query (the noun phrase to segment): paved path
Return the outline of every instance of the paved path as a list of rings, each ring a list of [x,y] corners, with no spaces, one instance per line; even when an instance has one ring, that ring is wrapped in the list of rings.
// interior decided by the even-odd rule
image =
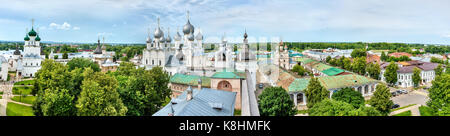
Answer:
[[[8,102],[10,102],[22,105],[27,106],[33,106],[30,104],[28,104],[15,101],[11,100],[8,100]]]
[[[390,116],[394,116],[393,115],[401,113],[407,111],[411,110],[412,116],[420,116],[420,113],[418,108],[422,105],[418,104],[410,107],[395,111],[390,113]]]
[[[6,116],[6,110],[7,100],[3,99],[0,99],[0,116]]]
[[[12,96],[13,97],[18,95],[13,95],[12,91],[13,85],[14,87],[13,82],[9,82],[10,81],[6,82],[1,82],[0,85],[0,91],[4,92],[3,93],[2,99],[0,99],[0,116],[6,116],[6,112],[7,104],[8,102],[12,102],[23,105],[27,106],[31,106],[32,105],[28,104],[17,102],[11,100]]]

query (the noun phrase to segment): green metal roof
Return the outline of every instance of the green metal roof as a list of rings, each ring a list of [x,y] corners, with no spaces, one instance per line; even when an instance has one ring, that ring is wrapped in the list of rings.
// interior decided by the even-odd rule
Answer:
[[[244,72],[238,72],[233,70],[233,71],[224,70],[224,71],[214,73],[212,77],[210,78],[217,78],[232,79],[239,79],[244,78],[246,77]]]
[[[355,74],[351,74],[347,75],[333,76],[328,76],[320,77],[318,78],[321,83],[321,85],[328,89],[336,89],[340,88],[349,87],[358,86],[370,83],[374,83],[379,82],[379,81],[366,77]]]
[[[326,88],[328,90],[334,89],[338,89],[348,87],[360,86],[366,84],[380,82],[377,80],[355,74],[350,74],[348,75],[330,76],[318,77],[318,79],[322,86]],[[295,78],[291,75],[287,75],[290,73],[284,71],[280,71],[280,78],[277,82],[277,85],[282,87],[285,89],[289,92],[304,92],[308,85],[309,84],[310,78]]]
[[[346,72],[344,70],[337,68],[333,67],[322,71],[321,72],[329,76],[334,76],[343,72]]]
[[[298,57],[296,61],[299,62],[303,62],[301,63],[306,64],[316,61],[308,58],[302,57],[299,58]]]
[[[318,64],[313,65],[312,68],[318,70],[319,71],[323,71],[334,67],[321,63],[316,63]]]
[[[289,85],[288,90],[290,92],[304,92],[304,91],[307,87],[309,83],[310,79],[311,78],[298,78],[296,79]]]
[[[178,73],[175,74],[175,75],[170,78],[170,82],[173,83],[189,85],[193,86],[197,86],[198,84],[198,79],[201,78],[202,80],[202,86],[205,87],[211,87],[211,79],[212,78],[208,77],[193,75],[186,75]]]

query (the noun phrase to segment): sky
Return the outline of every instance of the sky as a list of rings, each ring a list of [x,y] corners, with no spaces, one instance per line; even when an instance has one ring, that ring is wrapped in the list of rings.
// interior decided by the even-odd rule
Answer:
[[[250,42],[264,42],[278,40],[297,42],[388,42],[438,44],[450,44],[450,0],[320,0],[183,0],[34,0],[0,0],[0,40],[17,41],[22,41],[25,35],[26,28],[31,29],[31,19],[35,20],[35,27],[39,32],[42,41],[67,42],[96,42],[99,36],[104,36],[107,43],[145,43],[149,28],[152,36],[157,24],[156,18],[160,17],[160,23],[166,35],[168,27],[172,36],[176,33],[177,29],[181,32],[182,27],[186,24],[186,11],[190,12],[190,21],[195,28],[195,33],[201,31],[206,42],[219,42],[222,36],[226,35],[228,42],[242,42],[243,32],[247,31]]]

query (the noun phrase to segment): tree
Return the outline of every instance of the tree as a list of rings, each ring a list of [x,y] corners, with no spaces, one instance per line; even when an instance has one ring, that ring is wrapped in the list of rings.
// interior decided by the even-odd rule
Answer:
[[[63,59],[68,59],[68,53],[66,51],[63,55]]]
[[[382,114],[374,108],[373,107],[369,107],[361,106],[361,107],[357,109],[352,106],[352,105],[345,102],[328,99],[325,99],[308,110],[309,116],[381,116]]]
[[[307,98],[307,107],[310,108],[314,106],[314,104],[318,103],[323,100],[327,98],[329,98],[329,91],[324,88],[320,83],[318,80],[319,79],[312,77],[314,78],[311,78],[307,87],[305,91],[305,94]]]
[[[42,108],[41,107],[44,102],[42,102],[46,99],[44,94],[45,90],[49,89],[53,89],[57,88],[62,89],[72,90],[72,88],[69,88],[70,80],[71,76],[68,74],[71,74],[67,71],[67,67],[63,64],[54,61],[54,60],[47,59],[42,62],[41,69],[36,72],[35,82],[34,87],[33,94],[36,94],[37,97],[35,102],[33,105],[33,109],[34,115],[39,116],[43,116]]]
[[[390,100],[391,96],[391,94],[389,90],[389,88],[382,84],[378,84],[376,87],[376,91],[374,93],[372,97],[368,102],[369,106],[370,105],[379,111],[384,115],[388,115],[393,104],[392,100]]]
[[[58,55],[54,55],[54,59],[58,59],[59,56]]]
[[[435,71],[435,75],[438,76],[442,75],[443,71],[442,64],[440,64],[433,70]]]
[[[430,90],[429,91],[429,101],[427,102],[427,106],[428,106],[432,109],[434,113],[438,115],[449,116],[450,114],[450,96],[449,98],[450,90],[450,74],[444,74],[440,76],[437,76],[435,80],[433,81],[432,82],[432,86]]]
[[[381,55],[380,60],[385,61],[389,58],[385,53],[384,50]]]
[[[342,63],[343,67],[341,68],[343,68],[350,71],[351,69],[352,71],[352,67],[350,58],[344,58],[342,61]]]
[[[155,67],[148,71],[142,68],[136,69],[134,64],[127,62],[120,65],[117,72],[113,73],[118,81],[119,85],[118,91],[122,100],[124,104],[128,109],[127,116],[150,116],[160,109],[170,99],[171,91],[168,87],[170,76],[160,67]]]
[[[393,62],[391,62],[386,68],[386,70],[384,74],[384,76],[386,80],[386,82],[390,84],[391,85],[395,85],[395,83],[396,83],[398,79],[397,78],[397,70],[399,69],[397,65]]]
[[[414,66],[413,72],[412,79],[415,87],[419,86],[419,84],[421,80],[421,75],[420,77],[421,73],[421,70],[419,68],[415,67]]]
[[[74,97],[69,94],[67,89],[63,89],[61,90],[57,88],[55,89],[49,89],[45,90],[43,99],[42,108],[42,112],[44,116],[75,116],[76,110],[76,108],[73,102]]]
[[[309,116],[351,116],[351,112],[355,109],[354,108],[352,105],[345,102],[332,100],[328,99],[326,99],[322,101],[309,108],[308,112]]]
[[[352,65],[352,70],[355,72],[360,74],[361,75],[365,75],[366,71],[365,72],[366,66],[366,58],[364,57],[359,57],[354,59],[354,63]]]
[[[366,70],[371,78],[378,79],[379,79],[380,74],[381,70],[379,63],[373,64],[375,63],[369,63],[366,68]]]
[[[260,100],[259,100],[258,104],[259,104],[260,115],[263,116],[292,116],[296,114],[296,109],[294,104],[286,90],[280,87],[267,87],[269,88],[265,88],[260,96],[258,96]]]
[[[326,62],[329,63],[332,58],[330,57],[332,56],[327,56],[326,58]]]
[[[306,71],[303,67],[299,65],[295,65],[292,70],[292,71],[297,73],[297,74],[301,76],[305,75]]]
[[[366,51],[363,49],[354,49],[351,54],[351,57],[354,58],[362,57],[366,57]]]
[[[355,89],[349,88],[345,88],[333,93],[332,98],[334,100],[345,102],[351,104],[354,108],[358,108],[362,106],[364,106],[364,98],[360,92],[353,90]]]
[[[75,58],[71,60],[67,63],[68,69],[70,71],[74,70],[76,68],[80,68],[84,70],[84,69],[89,67],[90,68],[96,72],[101,71],[101,70],[98,64],[88,59],[82,58]]]
[[[125,107],[121,100],[117,91],[117,80],[114,78],[104,74],[100,72],[94,72],[92,69],[88,68],[82,74],[86,77],[81,86],[82,90],[76,106],[78,110],[78,115],[81,116],[124,116],[127,111],[127,107]]]

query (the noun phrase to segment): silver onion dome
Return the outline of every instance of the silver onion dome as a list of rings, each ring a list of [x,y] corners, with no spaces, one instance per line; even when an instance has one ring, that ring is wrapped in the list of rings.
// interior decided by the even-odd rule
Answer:
[[[172,40],[170,36],[170,29],[168,27],[168,31],[166,41],[168,43],[170,43]]]
[[[188,37],[187,37],[189,41],[194,41],[194,35],[192,31],[190,32],[192,33],[189,33]]]
[[[175,34],[174,39],[176,41],[181,41],[181,36],[177,30],[176,36]]]
[[[192,31],[194,31],[194,26],[191,24],[190,23],[189,19],[188,22],[184,25],[183,30],[183,32],[186,36],[187,35]]]
[[[193,34],[194,30],[194,26],[190,23],[189,16],[189,11],[187,11],[187,22],[184,26],[183,28],[183,32],[186,36],[187,35],[192,32]]]
[[[163,33],[161,29],[158,27],[154,33],[154,37],[155,39],[159,39],[159,38],[163,37]]]
[[[157,20],[158,24],[158,28],[155,30],[154,35],[155,39],[158,39],[164,36],[164,35],[161,29],[160,28],[160,21],[159,16]]]
[[[201,32],[200,32],[196,35],[195,39],[199,41],[202,40],[203,40],[203,36]]]

